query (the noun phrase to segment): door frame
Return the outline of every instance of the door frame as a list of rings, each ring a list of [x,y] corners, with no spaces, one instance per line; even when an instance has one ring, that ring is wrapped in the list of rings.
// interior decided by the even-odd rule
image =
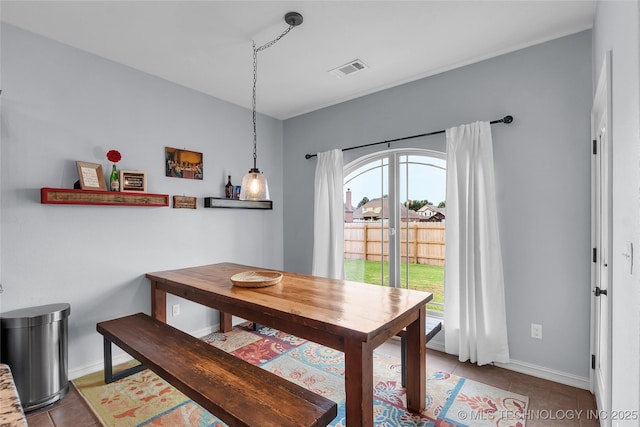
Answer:
[[[612,269],[612,259],[611,254],[613,229],[612,220],[612,183],[611,72],[611,50],[605,54],[594,98],[591,114],[591,132],[593,147],[591,178],[591,190],[592,194],[591,207],[591,238],[593,253],[591,276],[591,328],[590,332],[592,367],[590,371],[590,390],[595,395],[598,409],[602,411],[611,411],[612,393],[611,387],[612,377],[611,349],[612,331],[612,300],[613,296]],[[606,354],[601,355],[599,341],[604,331],[604,347]],[[596,296],[595,287],[601,287],[607,291],[606,295]],[[605,315],[601,318],[599,306],[601,303],[605,304]],[[611,425],[611,420],[600,420],[605,427]],[[602,123],[604,126],[604,138],[600,139]],[[600,363],[604,358],[604,363]]]

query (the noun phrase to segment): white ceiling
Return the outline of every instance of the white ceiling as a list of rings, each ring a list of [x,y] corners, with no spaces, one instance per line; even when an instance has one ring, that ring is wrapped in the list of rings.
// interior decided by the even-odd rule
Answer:
[[[283,19],[285,12],[296,11],[304,15],[304,22],[273,46],[259,53],[257,111],[276,118],[285,119],[377,91],[586,29],[591,28],[595,11],[595,1],[347,1],[13,1],[1,0],[0,16],[3,21],[114,61],[247,108],[251,108],[252,66],[252,39],[260,46],[280,35],[288,26]],[[327,72],[357,58],[371,68],[340,79]]]

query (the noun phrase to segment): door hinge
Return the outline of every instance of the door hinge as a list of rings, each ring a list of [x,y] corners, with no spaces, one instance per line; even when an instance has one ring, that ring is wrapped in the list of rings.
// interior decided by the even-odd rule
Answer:
[[[597,248],[593,248],[592,251],[592,262],[597,262]]]
[[[596,366],[596,357],[593,353],[591,356],[591,369],[595,370]]]
[[[592,142],[593,142],[593,154],[596,155],[597,153],[597,140],[594,139]]]

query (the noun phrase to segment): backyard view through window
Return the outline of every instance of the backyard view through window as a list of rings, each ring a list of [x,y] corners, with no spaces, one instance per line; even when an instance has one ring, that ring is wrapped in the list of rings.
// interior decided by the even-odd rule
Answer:
[[[446,165],[442,154],[424,150],[392,150],[355,161],[346,166],[344,183],[345,207],[344,242],[345,279],[377,285],[397,287],[433,292],[434,298],[428,309],[443,312],[444,299],[445,225],[446,212],[445,197]]]

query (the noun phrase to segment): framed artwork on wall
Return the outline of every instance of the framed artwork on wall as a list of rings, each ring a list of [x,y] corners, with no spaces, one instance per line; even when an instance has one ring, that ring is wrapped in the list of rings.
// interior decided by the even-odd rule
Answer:
[[[172,177],[190,179],[203,180],[203,153],[169,147],[165,147],[165,173],[167,177]]]

